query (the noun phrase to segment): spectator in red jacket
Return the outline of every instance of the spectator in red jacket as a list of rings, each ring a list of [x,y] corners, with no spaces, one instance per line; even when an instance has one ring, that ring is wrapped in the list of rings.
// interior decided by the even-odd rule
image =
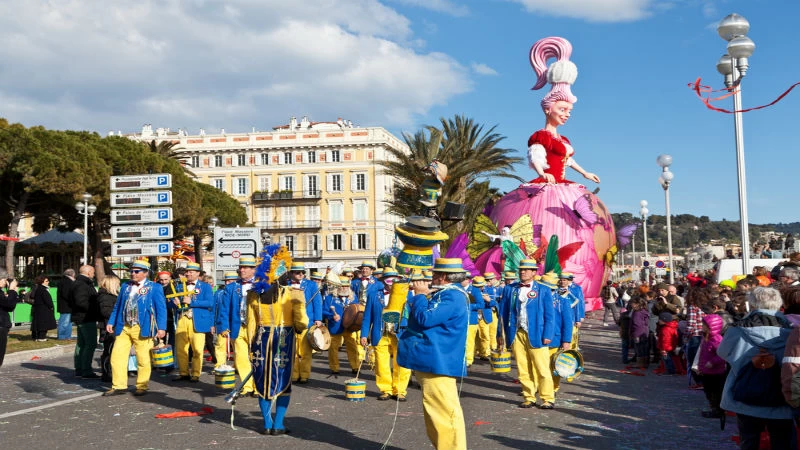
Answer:
[[[661,354],[663,366],[657,369],[657,373],[666,373],[672,375],[681,372],[682,364],[679,357],[676,353],[680,351],[680,345],[678,331],[678,324],[671,313],[667,312],[663,312],[659,314],[658,343],[658,348]]]

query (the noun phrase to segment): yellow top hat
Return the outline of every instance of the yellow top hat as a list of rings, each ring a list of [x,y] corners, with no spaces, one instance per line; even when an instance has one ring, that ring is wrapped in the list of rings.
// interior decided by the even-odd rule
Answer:
[[[543,284],[549,288],[554,289],[557,287],[558,277],[555,272],[551,271],[541,276],[539,280],[538,279],[539,283]]]
[[[290,266],[289,272],[290,271],[294,271],[305,272],[305,266],[303,262],[292,262]]]
[[[312,271],[310,277],[313,280],[322,280],[323,278],[323,277],[320,273],[316,271]]]
[[[136,260],[135,260],[131,267],[131,269],[141,269],[149,271],[151,267],[149,261],[145,259],[138,259]]]
[[[483,278],[487,281],[493,280],[496,278],[494,273],[492,272],[487,272],[483,274]]]
[[[434,263],[433,271],[435,272],[456,273],[460,273],[464,272],[462,258],[437,258]]]
[[[363,260],[361,264],[357,267],[359,268],[364,267],[368,267],[374,269],[372,270],[376,269],[376,264],[368,260]]]
[[[381,278],[395,277],[399,277],[399,273],[391,267],[387,267],[386,269],[385,267],[381,273]]]
[[[421,272],[417,271],[413,271],[409,277],[410,282],[411,281],[420,281],[425,280],[425,276]]]
[[[239,258],[239,266],[242,267],[256,267],[257,263],[256,258],[252,257],[243,257]]]
[[[559,279],[567,279],[571,280],[575,277],[574,276],[571,272],[563,272],[559,275]]]
[[[342,275],[353,274],[354,270],[352,268],[348,267],[343,267],[341,273]]]
[[[507,272],[504,272],[504,278],[506,279],[513,280],[517,279],[517,275],[516,272],[509,271],[505,271]]]
[[[351,281],[349,277],[347,276],[342,275],[340,276],[339,277],[339,283],[343,286],[349,286]]]
[[[237,272],[224,272],[223,279],[226,280],[236,280],[239,278]]]
[[[522,259],[520,262],[519,266],[519,270],[528,269],[536,270],[538,269],[538,265],[535,259]]]
[[[198,273],[201,269],[199,264],[195,262],[191,262],[187,264],[186,269],[188,271],[198,271]]]
[[[485,287],[486,283],[486,281],[484,277],[480,276],[477,276],[473,278],[472,282],[472,286],[480,288],[481,287]]]
[[[433,272],[430,270],[427,270],[423,271],[423,276],[426,281],[431,281],[433,276]]]
[[[373,274],[374,276],[378,276],[382,275],[384,269],[382,268],[378,268],[373,270]]]

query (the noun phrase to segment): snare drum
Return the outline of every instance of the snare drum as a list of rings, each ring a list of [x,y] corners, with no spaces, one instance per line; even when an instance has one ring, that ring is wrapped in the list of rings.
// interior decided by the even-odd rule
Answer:
[[[325,351],[329,349],[331,344],[331,337],[327,327],[313,325],[308,331],[307,336],[306,336],[313,350],[320,351]]]
[[[560,351],[554,354],[551,363],[553,371],[553,375],[566,379],[568,382],[572,382],[576,378],[584,371],[583,363],[584,363],[582,355],[579,351],[570,349],[568,350]]]
[[[169,368],[174,366],[174,360],[172,347],[168,345],[161,345],[161,346],[151,348],[151,354],[152,366],[156,368]]]

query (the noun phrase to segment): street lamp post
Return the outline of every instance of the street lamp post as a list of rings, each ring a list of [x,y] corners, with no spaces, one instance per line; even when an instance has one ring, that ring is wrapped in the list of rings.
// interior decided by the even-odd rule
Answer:
[[[649,211],[647,207],[648,203],[645,199],[640,202],[641,207],[639,211],[642,219],[643,227],[644,241],[644,245],[645,259],[649,258],[648,252],[647,233],[647,218]]]
[[[75,207],[79,214],[84,215],[84,222],[83,233],[84,237],[83,248],[83,264],[88,264],[88,217],[93,215],[97,208],[94,204],[90,205],[89,202],[92,198],[92,194],[87,193],[82,194],[82,202],[76,203]]]
[[[733,90],[734,124],[736,151],[739,205],[742,253],[742,273],[749,273],[750,246],[749,241],[745,168],[741,96],[741,82],[749,67],[748,59],[753,53],[756,45],[746,35],[749,30],[749,22],[743,17],[737,14],[730,14],[721,20],[717,28],[718,35],[728,42],[727,47],[727,53],[721,57],[717,64],[717,70],[723,75],[726,87]]]
[[[669,167],[672,163],[672,157],[667,154],[662,154],[657,157],[657,163],[662,169],[662,173],[659,178],[659,182],[665,191],[665,202],[666,216],[668,248],[669,278],[670,284],[674,284],[674,271],[672,246],[671,223],[670,206],[669,187],[674,176],[673,172],[669,171]]]

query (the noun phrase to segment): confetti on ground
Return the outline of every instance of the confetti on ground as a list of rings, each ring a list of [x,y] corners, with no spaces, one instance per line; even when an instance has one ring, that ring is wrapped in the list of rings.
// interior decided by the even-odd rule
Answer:
[[[172,413],[159,414],[155,415],[155,418],[163,419],[164,418],[174,418],[193,417],[211,414],[214,410],[210,407],[206,406],[201,408],[201,410],[196,412],[188,411],[180,411]]]
[[[39,356],[33,356],[31,359],[31,361],[33,361],[41,359]]]
[[[475,424],[473,425],[484,425],[491,424],[491,422],[485,421],[477,421],[473,423]]]

